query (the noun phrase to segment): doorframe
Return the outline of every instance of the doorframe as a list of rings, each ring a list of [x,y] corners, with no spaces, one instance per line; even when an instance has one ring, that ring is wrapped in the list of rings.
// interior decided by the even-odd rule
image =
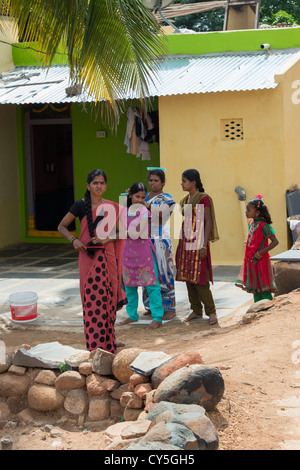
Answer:
[[[26,233],[26,238],[41,237],[43,243],[47,238],[53,239],[57,242],[63,239],[62,235],[57,231],[47,231],[37,230],[35,227],[34,200],[34,178],[33,171],[34,171],[32,150],[33,148],[31,128],[35,125],[55,125],[59,124],[64,125],[72,125],[72,117],[66,118],[40,119],[30,119],[28,112],[24,114],[25,159],[24,172],[26,203],[27,210],[26,213],[25,227]],[[72,153],[73,177],[73,188],[74,186],[74,170],[73,151]],[[71,232],[76,237],[76,229]]]

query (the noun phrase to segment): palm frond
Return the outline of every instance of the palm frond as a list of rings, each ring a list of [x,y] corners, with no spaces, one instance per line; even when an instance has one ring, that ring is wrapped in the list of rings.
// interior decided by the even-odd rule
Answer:
[[[72,82],[79,84],[93,96],[96,102],[106,99],[112,106],[114,115],[118,115],[122,100],[132,91],[143,99],[147,95],[149,80],[159,70],[159,57],[167,52],[161,37],[161,29],[154,15],[142,4],[141,0],[0,0],[10,6],[13,15],[17,21],[20,35],[24,41],[36,41],[44,54],[44,65],[49,66],[53,63],[54,53],[63,45],[66,51]]]

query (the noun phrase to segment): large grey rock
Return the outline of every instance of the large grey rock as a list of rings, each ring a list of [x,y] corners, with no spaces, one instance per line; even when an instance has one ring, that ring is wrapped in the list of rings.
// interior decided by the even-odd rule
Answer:
[[[72,347],[63,345],[58,342],[53,342],[47,343],[40,344],[28,350],[21,348],[18,350],[13,359],[13,365],[38,368],[54,369],[58,369],[61,364],[65,363],[68,359],[70,357],[81,352],[82,353],[86,353],[86,351],[73,348]]]
[[[170,422],[179,423],[189,428],[194,434],[197,440],[199,450],[217,450],[219,446],[219,440],[217,432],[212,422],[205,414],[205,409],[198,405],[191,404],[191,405],[171,403],[172,402],[160,402],[153,405],[148,412],[147,419],[151,420],[155,424],[162,422]]]
[[[139,443],[141,442],[132,443],[122,449],[130,451],[134,450],[153,451],[161,450],[164,451],[170,451],[168,450],[174,451],[183,450],[179,447],[174,445],[156,441],[150,441],[152,442],[147,442]]]
[[[184,423],[186,420],[195,419],[199,419],[205,416],[205,409],[201,406],[194,404],[180,404],[162,401],[154,404],[149,410],[147,415],[147,419],[151,421],[155,424],[160,421],[168,422],[171,421],[179,421]]]
[[[221,399],[224,392],[224,381],[222,375],[218,369],[199,364],[194,364],[180,369],[174,372],[164,380],[158,387],[154,395],[154,403],[165,401],[184,404],[197,404],[204,407],[207,412],[214,409]]]
[[[146,435],[139,440],[139,444],[142,444],[152,442],[161,442],[161,443],[174,446],[182,450],[198,450],[198,445],[197,440],[194,434],[190,429],[183,425],[179,423],[172,422],[166,423],[161,421],[148,431]]]

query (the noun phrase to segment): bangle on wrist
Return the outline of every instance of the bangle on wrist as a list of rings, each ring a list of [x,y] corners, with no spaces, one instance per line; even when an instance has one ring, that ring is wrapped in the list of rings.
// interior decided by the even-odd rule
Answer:
[[[72,244],[72,246],[75,239],[76,241],[77,237],[74,236],[70,241]]]

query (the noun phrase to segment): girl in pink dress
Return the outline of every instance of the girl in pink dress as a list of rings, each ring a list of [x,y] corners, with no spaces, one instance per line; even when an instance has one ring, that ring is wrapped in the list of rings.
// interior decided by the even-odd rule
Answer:
[[[246,244],[244,262],[241,268],[236,284],[237,286],[254,295],[254,302],[264,299],[272,300],[272,293],[277,291],[273,270],[268,252],[279,244],[275,234],[275,232],[271,225],[272,221],[267,207],[264,203],[261,196],[257,196],[248,201],[246,209],[246,217],[250,219],[249,226],[249,232]]]
[[[151,214],[144,204],[147,192],[147,189],[143,183],[136,183],[129,189],[127,211],[127,237],[124,242],[122,261],[123,271],[123,280],[128,302],[126,308],[129,318],[119,323],[119,325],[127,324],[138,321],[139,317],[137,312],[138,306],[138,287],[145,287],[149,297],[149,301],[152,319],[148,329],[155,329],[161,326],[164,312],[162,304],[162,299],[159,281],[160,280],[155,250],[149,235],[149,220]]]

